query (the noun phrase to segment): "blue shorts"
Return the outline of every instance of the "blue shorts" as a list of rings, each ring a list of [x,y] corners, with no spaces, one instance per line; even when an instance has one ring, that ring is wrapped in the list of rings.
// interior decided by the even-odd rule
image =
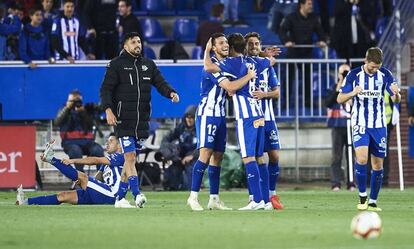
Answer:
[[[204,116],[197,116],[196,119],[197,144],[197,149],[203,148],[207,148],[212,149],[217,152],[224,152],[226,143],[226,121],[225,117],[212,117],[202,115]]]
[[[143,147],[143,145],[145,142],[145,140],[143,139],[139,140],[135,137],[131,136],[124,136],[119,138],[119,141],[121,145],[122,149],[122,153],[134,152],[138,155],[140,151]]]
[[[263,156],[264,144],[264,123],[265,123],[263,118],[248,118],[246,119],[240,119],[236,120],[236,124],[237,136],[240,148],[240,151],[242,158],[249,157],[259,157]]]
[[[278,130],[275,121],[265,121],[264,134],[264,151],[269,152],[273,150],[280,150],[280,144]]]
[[[115,197],[113,196],[117,193],[113,193],[110,187],[107,185],[99,181],[92,177],[88,177],[88,182],[86,190],[81,189],[77,191],[78,201],[78,205],[89,205],[93,204],[97,205],[114,204],[115,202]]]
[[[381,128],[367,128],[362,126],[355,125],[353,128],[353,143],[355,148],[362,146],[368,146],[370,153],[377,157],[381,158],[385,158],[386,156],[387,141],[386,140],[387,135],[387,131],[385,127]]]

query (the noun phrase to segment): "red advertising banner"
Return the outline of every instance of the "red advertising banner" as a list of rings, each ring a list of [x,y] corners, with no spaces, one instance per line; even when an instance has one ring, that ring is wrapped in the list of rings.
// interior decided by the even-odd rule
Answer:
[[[36,128],[33,126],[0,126],[0,188],[15,188],[22,183],[24,187],[34,187],[36,183],[35,178],[35,142]]]

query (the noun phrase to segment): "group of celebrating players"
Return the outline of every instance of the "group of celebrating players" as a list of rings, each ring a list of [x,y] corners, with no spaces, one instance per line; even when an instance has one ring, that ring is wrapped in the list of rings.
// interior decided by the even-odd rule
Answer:
[[[204,68],[202,74],[200,95],[201,99],[196,114],[197,143],[200,154],[193,167],[191,191],[187,203],[194,212],[204,210],[198,199],[198,195],[204,173],[207,168],[210,188],[210,196],[207,209],[232,210],[219,199],[220,167],[226,144],[226,121],[225,102],[229,95],[233,102],[238,143],[242,159],[245,166],[249,193],[249,203],[238,210],[263,210],[284,209],[276,190],[279,173],[279,158],[280,142],[273,109],[273,99],[279,97],[280,84],[273,68],[275,57],[281,52],[278,48],[269,48],[262,51],[259,33],[251,32],[243,36],[237,33],[226,36],[221,33],[213,34],[207,44],[204,55]],[[175,90],[165,81],[152,61],[141,57],[141,41],[137,33],[129,33],[124,39],[124,50],[121,55],[110,62],[101,89],[101,101],[106,111],[108,124],[114,125],[117,133],[109,137],[106,145],[108,156],[100,158],[67,159],[61,160],[54,157],[53,142],[48,143],[41,159],[52,164],[67,177],[79,183],[81,190],[61,192],[55,195],[34,197],[25,199],[21,186],[18,190],[17,204],[57,205],[61,203],[80,204],[113,204],[119,208],[143,207],[147,200],[139,190],[139,183],[134,164],[143,142],[147,136],[141,132],[147,120],[141,120],[144,104],[151,99],[143,98],[144,90],[152,85],[164,96],[175,102],[179,102],[179,97]],[[352,115],[353,141],[356,157],[355,168],[360,200],[357,207],[360,210],[382,211],[376,204],[382,181],[382,167],[383,159],[386,155],[386,131],[384,97],[385,90],[389,93],[394,103],[401,100],[398,86],[389,70],[382,67],[383,55],[379,48],[371,48],[367,51],[365,64],[352,70],[345,79],[337,99],[338,103],[343,103],[352,99]],[[70,164],[103,164],[95,178],[75,170]],[[370,197],[366,194],[368,156],[371,156],[372,168]],[[128,188],[133,193],[135,205],[131,205],[125,198]],[[268,164],[263,156],[265,151],[268,155]],[[128,96],[128,103],[123,96]]]

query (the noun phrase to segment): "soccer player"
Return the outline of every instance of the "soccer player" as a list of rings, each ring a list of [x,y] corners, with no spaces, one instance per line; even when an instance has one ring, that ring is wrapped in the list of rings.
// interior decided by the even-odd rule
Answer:
[[[109,154],[105,157],[88,157],[80,159],[65,159],[61,160],[54,157],[53,145],[55,141],[52,141],[46,144],[46,148],[41,156],[41,160],[49,163],[53,165],[64,175],[73,181],[77,181],[81,188],[80,190],[67,191],[47,196],[41,196],[25,199],[21,184],[18,190],[16,205],[58,205],[62,203],[67,203],[76,205],[93,204],[115,204],[115,194],[117,193],[121,180],[121,174],[124,162],[124,157],[121,153],[121,147],[115,135],[111,134],[108,139],[106,145],[106,150]],[[88,176],[84,173],[73,168],[70,164],[80,164],[95,165],[102,164],[106,167],[101,167],[95,178]],[[126,178],[124,174],[122,178]],[[131,205],[129,207],[135,207]]]
[[[401,97],[397,83],[389,70],[381,66],[383,61],[383,54],[381,49],[377,47],[372,47],[367,50],[364,65],[353,69],[346,77],[336,101],[341,104],[353,98],[352,118],[353,143],[356,155],[355,171],[359,192],[360,202],[357,206],[358,210],[382,211],[377,205],[378,195],[382,184],[383,170],[383,160],[386,155],[387,142],[386,121],[384,99],[384,94],[386,90],[394,103],[400,102]],[[371,156],[372,170],[370,184],[370,194],[369,201],[367,201],[366,184],[367,186],[367,163],[370,150]]]
[[[219,192],[220,166],[225,149],[226,139],[226,123],[224,106],[226,99],[226,91],[233,92],[239,89],[256,76],[255,71],[245,69],[246,75],[237,80],[231,82],[221,73],[207,73],[204,69],[202,73],[201,90],[201,101],[198,108],[196,121],[197,141],[197,147],[200,151],[200,155],[194,166],[193,171],[191,191],[187,203],[194,211],[202,211],[203,207],[199,204],[198,195],[205,169],[208,167],[208,171],[210,186],[210,199],[207,206],[209,209],[230,210],[232,209],[227,207],[219,199]],[[208,42],[206,48],[204,56],[210,57],[210,50],[214,52],[212,59],[217,63],[228,57],[229,47],[225,34],[220,33],[215,33]]]
[[[279,136],[274,114],[273,103],[273,99],[279,97],[279,89],[280,85],[273,67],[270,66],[261,72],[256,82],[256,90],[252,92],[252,96],[258,100],[264,114],[265,121],[264,132],[264,151],[267,152],[269,159],[269,165],[266,165],[264,156],[258,157],[257,160],[259,167],[263,199],[266,204],[270,201],[274,209],[283,209],[283,207],[276,192],[276,187],[279,174],[279,153],[280,147]],[[262,50],[261,45],[261,39],[259,34],[255,32],[250,32],[245,35],[245,39],[247,44],[247,60],[251,63],[257,63],[258,57]],[[249,200],[251,201],[253,198],[249,187]],[[269,195],[267,195],[267,191],[269,191]]]
[[[260,175],[256,158],[263,156],[263,151],[264,121],[264,115],[257,99],[251,95],[256,89],[256,80],[252,79],[243,87],[235,92],[232,97],[235,111],[237,136],[243,162],[246,168],[247,180],[253,195],[253,200],[246,206],[238,210],[244,210],[273,209],[271,203],[264,203],[260,182]],[[214,65],[210,58],[205,56],[204,61],[206,71],[211,72],[222,71],[224,75],[227,75],[232,78],[237,79],[247,71],[247,67],[251,67],[257,70],[258,75],[271,65],[271,61],[266,58],[255,58],[258,63],[249,63],[244,56],[244,52],[246,47],[246,43],[244,37],[238,33],[228,35],[228,40],[230,48],[230,55],[234,58],[229,58]]]

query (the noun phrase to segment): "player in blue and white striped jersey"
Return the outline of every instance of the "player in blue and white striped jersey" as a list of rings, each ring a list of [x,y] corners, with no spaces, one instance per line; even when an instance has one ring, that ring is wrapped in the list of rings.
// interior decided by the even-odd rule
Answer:
[[[57,17],[53,20],[52,28],[51,33],[51,41],[53,49],[56,54],[55,57],[59,60],[66,59],[73,64],[75,60],[83,59],[81,57],[81,47],[84,53],[88,53],[87,48],[85,41],[85,35],[86,31],[85,28],[80,25],[78,18],[74,16],[75,6],[75,0],[63,0],[63,12]],[[92,55],[88,54],[89,59],[93,59]]]
[[[246,167],[247,178],[254,200],[245,207],[238,210],[250,210],[265,209],[265,204],[263,200],[260,182],[260,176],[256,157],[261,157],[263,153],[264,119],[263,113],[258,100],[252,96],[252,92],[256,91],[256,80],[254,79],[243,87],[235,92],[232,97],[235,111],[237,135],[242,159]],[[230,48],[230,55],[233,58],[227,58],[226,60],[220,61],[218,65],[213,64],[209,58],[204,57],[206,71],[216,72],[220,71],[227,76],[236,79],[241,77],[247,69],[246,67],[253,68],[257,71],[258,75],[272,64],[268,58],[255,58],[256,63],[251,63],[244,55],[246,44],[244,38],[241,34],[237,33],[228,36]]]
[[[52,164],[64,175],[73,181],[77,181],[81,188],[80,190],[68,191],[58,193],[53,195],[45,196],[32,197],[25,200],[23,190],[19,187],[16,204],[21,205],[25,204],[32,205],[57,205],[64,203],[83,205],[88,204],[114,204],[116,195],[120,186],[121,178],[126,179],[126,176],[121,174],[124,162],[124,156],[120,153],[121,149],[120,145],[115,135],[110,135],[106,144],[106,150],[109,154],[105,157],[88,157],[80,159],[65,159],[61,160],[54,157],[54,152],[52,148],[54,141],[48,143],[44,152],[41,156],[41,160]],[[70,164],[78,164],[97,165],[102,164],[107,166],[101,168],[97,173],[95,177],[89,177],[84,173],[73,168]],[[134,207],[130,204],[122,207]]]
[[[359,191],[360,203],[356,206],[360,210],[382,211],[376,204],[382,183],[383,171],[383,161],[386,156],[387,141],[386,122],[384,93],[388,92],[393,102],[398,103],[401,99],[399,92],[399,88],[394,78],[389,70],[381,66],[383,61],[383,54],[380,48],[374,47],[367,50],[366,54],[365,63],[363,66],[353,69],[346,77],[337,99],[338,103],[343,103],[352,98],[353,99],[352,114],[352,121],[353,141],[356,156],[355,171]],[[370,184],[371,189],[369,201],[367,201],[366,185],[367,181],[367,163],[370,151],[372,170]]]
[[[273,104],[273,99],[279,97],[279,89],[280,85],[273,67],[271,66],[264,69],[258,76],[256,82],[256,90],[252,92],[252,96],[259,100],[259,103],[263,111],[265,120],[264,133],[264,151],[267,152],[269,159],[269,164],[267,165],[264,156],[257,158],[261,180],[261,185],[264,202],[268,205],[272,205],[274,209],[283,209],[283,206],[280,202],[279,197],[276,193],[276,186],[279,174],[279,154],[280,146],[279,135],[275,119]],[[250,62],[255,63],[262,50],[261,45],[261,39],[259,34],[255,32],[250,32],[245,35],[245,39],[247,44],[247,57]],[[253,199],[250,188],[249,189],[249,202]]]
[[[200,155],[193,168],[191,193],[186,203],[194,210],[199,211],[204,210],[197,199],[205,169],[208,167],[210,190],[210,199],[207,207],[211,209],[230,210],[220,200],[218,195],[219,191],[220,166],[225,148],[226,140],[226,124],[224,104],[225,105],[227,91],[234,92],[249,82],[252,78],[256,77],[255,71],[245,69],[243,76],[230,82],[222,73],[209,73],[203,70],[201,84],[201,100],[198,109],[196,119],[197,143],[197,147],[200,151]],[[214,55],[211,59],[217,63],[227,57],[229,47],[226,37],[221,33],[215,33],[208,42],[206,47],[205,56],[210,57],[210,51],[214,51]]]

